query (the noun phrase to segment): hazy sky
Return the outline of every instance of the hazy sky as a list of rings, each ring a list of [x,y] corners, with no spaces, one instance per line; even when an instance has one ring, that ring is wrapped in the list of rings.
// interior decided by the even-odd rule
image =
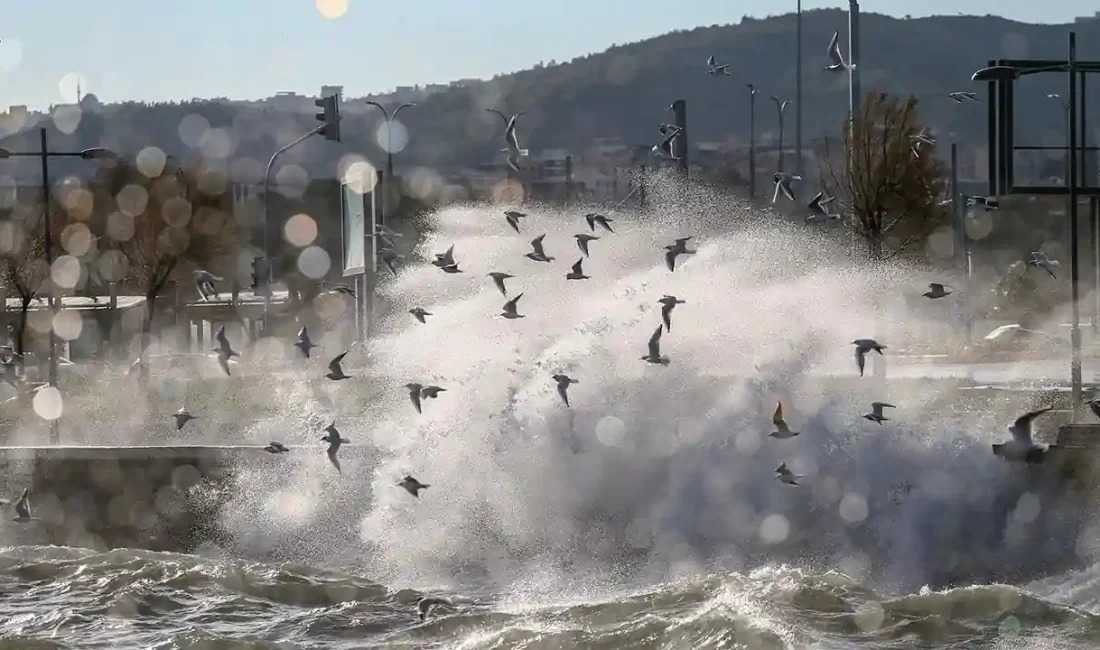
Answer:
[[[745,14],[760,17],[781,12],[778,3],[761,0],[696,0],[671,4],[665,0],[421,0],[408,1],[326,0],[40,0],[10,3],[0,28],[0,107],[21,103],[37,108],[74,99],[77,76],[84,78],[83,88],[105,101],[185,99],[195,97],[259,98],[287,89],[312,94],[323,84],[342,84],[349,95],[361,95],[402,85],[442,82],[527,68],[541,60],[563,60],[681,28],[738,22]],[[1096,0],[1060,0],[1044,3],[1027,0],[863,0],[863,10],[897,15],[974,14],[996,13],[1019,21],[1064,23],[1098,10]],[[837,0],[805,0],[804,9],[838,6]]]

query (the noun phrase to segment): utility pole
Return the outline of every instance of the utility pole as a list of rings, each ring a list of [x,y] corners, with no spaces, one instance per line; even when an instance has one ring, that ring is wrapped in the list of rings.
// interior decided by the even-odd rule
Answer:
[[[750,200],[755,200],[756,196],[755,188],[756,186],[756,161],[755,138],[755,96],[757,91],[754,85],[750,83],[746,85],[750,91],[749,96],[750,141],[749,142],[749,188]]]
[[[686,177],[689,169],[688,160],[688,138],[686,108],[686,101],[682,99],[676,99],[668,109],[674,113],[674,118],[675,125],[679,130],[679,134],[673,141],[674,153],[678,158],[678,162],[681,173]]]
[[[803,177],[802,134],[803,123],[802,108],[803,75],[802,66],[802,47],[803,43],[802,30],[802,0],[797,0],[796,17],[796,76],[795,119],[796,161],[795,172],[799,177]],[[792,188],[796,198],[801,196],[802,183],[794,183]]]
[[[860,68],[856,65],[860,59],[859,5],[857,0],[849,0],[849,64],[850,94],[850,120],[855,121],[858,117],[861,107]]]

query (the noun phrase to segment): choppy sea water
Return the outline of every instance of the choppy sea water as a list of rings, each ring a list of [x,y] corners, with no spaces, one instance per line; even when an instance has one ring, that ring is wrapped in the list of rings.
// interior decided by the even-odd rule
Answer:
[[[918,296],[942,272],[895,263],[868,271],[843,238],[770,220],[720,198],[653,185],[654,213],[614,215],[615,234],[600,232],[583,267],[593,279],[573,283],[562,277],[579,254],[573,235],[586,229],[579,213],[533,208],[518,235],[505,224],[500,209],[475,206],[444,209],[432,218],[433,230],[381,293],[393,308],[370,345],[349,354],[345,367],[393,389],[357,406],[346,386],[307,379],[279,392],[280,418],[252,430],[243,412],[240,430],[262,444],[276,434],[295,450],[270,464],[244,468],[221,521],[237,550],[186,555],[39,547],[0,527],[0,643],[13,648],[942,648],[1090,648],[1100,646],[1094,612],[1100,611],[1100,526],[1089,499],[1069,499],[1036,470],[993,458],[989,445],[1002,440],[1016,404],[1001,412],[951,410],[953,396],[920,386],[893,393],[872,376],[830,393],[809,372],[831,364],[853,365],[851,340],[881,333],[891,350],[951,328],[946,313]],[[306,452],[320,435],[302,414],[338,424],[343,435],[378,452],[370,464],[348,458],[337,475],[322,454]],[[681,297],[661,346],[672,362],[661,368],[639,360],[660,317],[656,300],[666,293]],[[518,321],[497,318],[503,299],[485,274],[508,271],[510,296],[523,292]],[[439,384],[448,390],[416,414],[402,386],[411,381]],[[690,233],[698,251],[667,272],[661,247]],[[449,597],[455,604],[421,623],[414,606],[422,595]],[[769,439],[771,413],[779,399],[797,439]],[[453,244],[463,274],[445,274],[423,262]],[[433,486],[417,500],[394,485],[406,472]],[[860,418],[879,399],[897,405],[881,427]],[[565,408],[550,377],[561,370],[578,379]],[[531,239],[542,233],[552,265],[524,259]],[[776,482],[773,469],[782,462],[802,477],[797,488]],[[406,311],[419,305],[433,314],[424,325]],[[249,359],[238,372],[264,373],[263,363]]]

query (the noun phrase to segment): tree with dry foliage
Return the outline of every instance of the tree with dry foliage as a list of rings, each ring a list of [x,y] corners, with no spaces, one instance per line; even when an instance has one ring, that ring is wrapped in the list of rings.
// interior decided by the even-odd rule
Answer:
[[[918,137],[925,132],[919,120],[916,97],[911,96],[903,102],[885,93],[868,93],[859,113],[851,123],[845,123],[842,146],[838,147],[827,139],[823,142],[821,160],[821,183],[826,194],[835,197],[835,203],[831,208],[850,229],[866,239],[871,259],[882,260],[894,255],[949,221],[949,208],[941,205],[943,169],[934,152],[935,144],[920,143]]]
[[[216,261],[233,252],[238,238],[238,229],[231,212],[231,197],[226,183],[202,165],[183,167],[170,158],[159,172],[150,176],[149,171],[121,161],[104,170],[99,182],[110,198],[111,210],[101,225],[106,248],[120,251],[125,264],[125,284],[145,298],[140,355],[142,375],[146,374],[145,354],[149,343],[158,298],[171,280],[190,283],[189,274],[197,268],[209,268]]]
[[[20,205],[10,212],[0,224],[0,276],[9,294],[13,292],[19,301],[19,313],[12,337],[14,351],[21,357],[26,351],[26,330],[31,302],[44,300],[50,273],[45,254],[46,238],[45,222],[41,213],[41,205]],[[57,232],[56,225],[53,232]]]

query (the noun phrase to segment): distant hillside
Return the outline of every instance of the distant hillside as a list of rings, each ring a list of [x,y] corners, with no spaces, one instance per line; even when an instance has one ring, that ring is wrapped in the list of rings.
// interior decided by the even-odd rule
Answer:
[[[757,20],[747,18],[737,25],[702,27],[619,46],[566,63],[552,64],[432,95],[402,115],[412,139],[397,159],[400,166],[421,165],[442,169],[488,161],[499,147],[499,119],[483,110],[494,106],[506,112],[526,111],[519,128],[522,145],[534,149],[561,147],[580,153],[595,137],[618,137],[628,144],[654,141],[656,123],[669,119],[665,110],[673,99],[686,98],[693,139],[697,142],[748,136],[747,82],[759,88],[757,111],[759,133],[775,130],[776,118],[770,95],[793,100],[795,94],[794,15]],[[863,15],[862,71],[864,89],[919,96],[923,116],[942,137],[954,133],[963,143],[984,144],[985,106],[956,104],[945,98],[948,91],[984,89],[969,81],[971,72],[993,58],[1065,58],[1068,26],[1028,25],[994,17],[949,16],[904,20],[869,13]],[[128,104],[104,106],[99,115],[86,115],[74,135],[55,134],[59,147],[103,145],[130,153],[150,143],[184,159],[200,150],[209,158],[224,158],[236,177],[258,177],[272,150],[315,125],[309,115],[292,115],[222,103],[202,101],[182,104]],[[837,9],[804,13],[804,135],[807,145],[814,136],[836,133],[847,111],[847,77],[823,72],[826,46],[834,29],[847,34],[847,14]],[[375,140],[376,114],[347,109],[342,129],[345,141],[338,145],[315,138],[286,159],[303,165],[314,176],[333,176],[342,155],[354,151],[380,164],[385,159]],[[1064,91],[1062,80],[1021,82],[1017,107],[1018,140],[1057,142],[1064,134],[1061,111],[1045,94]],[[1100,60],[1100,20],[1071,25],[1078,31],[1079,58]],[[202,115],[212,128],[223,128],[204,142],[195,141],[195,122],[183,120],[189,113]],[[731,63],[732,77],[707,76],[704,62],[709,54]],[[1099,78],[1088,92],[1091,107],[1100,107]],[[794,107],[788,111],[786,139],[794,142]],[[362,102],[345,98],[345,105]]]

